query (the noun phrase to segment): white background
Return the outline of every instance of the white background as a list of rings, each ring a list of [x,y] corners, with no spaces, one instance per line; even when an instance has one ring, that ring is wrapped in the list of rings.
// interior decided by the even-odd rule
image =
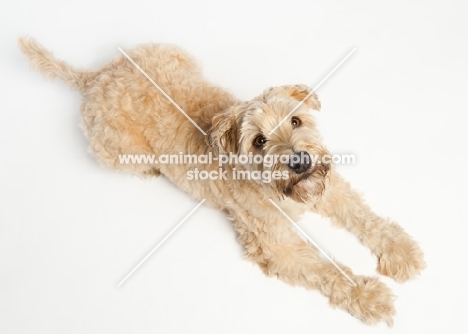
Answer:
[[[2,1],[0,13],[1,83],[0,132],[0,333],[383,333],[466,332],[467,278],[467,156],[467,38],[466,3],[453,1],[346,1],[332,2],[293,1],[235,2],[205,1],[144,1],[21,1]],[[163,178],[144,180],[100,167],[87,152],[87,144],[78,126],[80,97],[61,82],[46,82],[38,73],[30,71],[16,44],[17,37],[29,33],[72,65],[95,69],[119,55],[118,46],[127,50],[140,43],[165,42],[180,44],[203,62],[207,77],[247,100],[269,86],[292,83],[317,84],[354,46],[358,51],[318,90],[323,106],[318,118],[325,142],[333,152],[356,154],[357,164],[338,167],[379,214],[393,217],[418,240],[425,253],[428,266],[419,278],[401,285],[382,277],[397,295],[395,324],[391,331],[384,323],[372,328],[340,310],[333,310],[318,292],[295,288],[263,275],[259,268],[243,259],[233,228],[221,213],[203,206],[118,289],[119,281],[197,204]],[[310,213],[299,222],[303,228],[340,261],[350,266],[358,274],[376,275],[376,261],[352,234],[331,227],[327,221]]]

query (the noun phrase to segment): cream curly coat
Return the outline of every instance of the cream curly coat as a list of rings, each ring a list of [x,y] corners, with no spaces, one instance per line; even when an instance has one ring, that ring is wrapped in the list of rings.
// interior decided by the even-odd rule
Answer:
[[[159,44],[141,46],[128,54],[208,135],[203,134],[124,57],[119,57],[97,71],[83,71],[74,69],[65,63],[56,59],[32,38],[21,38],[18,44],[34,68],[49,78],[61,78],[72,88],[80,91],[83,98],[81,109],[82,127],[89,142],[91,151],[101,164],[116,169],[144,175],[163,175],[196,199],[206,198],[208,204],[224,211],[233,222],[248,258],[258,264],[267,275],[275,276],[290,284],[318,290],[333,304],[368,323],[376,323],[383,320],[391,324],[395,313],[392,292],[376,278],[354,275],[348,267],[340,265],[358,286],[351,283],[311,245],[297,235],[288,221],[268,199],[272,199],[293,219],[297,219],[308,209],[330,219],[333,223],[354,233],[378,257],[378,272],[402,282],[418,274],[424,267],[423,253],[415,242],[396,223],[375,215],[362,199],[336,171],[332,165],[311,166],[302,173],[291,172],[288,180],[275,180],[269,183],[251,180],[232,180],[232,170],[265,170],[265,166],[241,164],[229,164],[222,167],[228,171],[228,180],[188,180],[187,172],[196,168],[209,171],[218,169],[217,161],[210,164],[179,164],[175,165],[121,164],[117,156],[124,154],[143,154],[160,156],[164,154],[222,154],[230,152],[238,154],[292,154],[300,152],[322,156],[328,153],[315,126],[315,121],[307,109],[321,109],[315,93],[291,115],[295,121],[290,118],[269,136],[270,131],[311,91],[308,87],[299,85],[270,88],[252,101],[240,101],[224,90],[207,82],[203,77],[201,67],[188,53],[176,46]],[[277,162],[270,170],[291,171],[291,167]],[[261,146],[253,144],[259,135],[267,141]]]

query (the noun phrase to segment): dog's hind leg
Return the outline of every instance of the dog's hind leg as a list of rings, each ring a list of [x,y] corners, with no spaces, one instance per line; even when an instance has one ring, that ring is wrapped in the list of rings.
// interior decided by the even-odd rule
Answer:
[[[389,219],[382,218],[374,213],[357,192],[353,191],[348,183],[333,170],[329,176],[330,184],[323,195],[314,207],[314,211],[331,219],[334,224],[345,228],[355,234],[379,259],[378,269],[380,273],[392,277],[397,281],[402,282],[418,274],[425,266],[423,253],[415,241],[397,224]]]
[[[156,177],[161,175],[161,173],[159,169],[153,167],[153,168],[150,169],[144,172],[144,175],[149,176],[154,176]]]
[[[347,311],[354,316],[368,323],[377,323],[382,320],[391,324],[394,313],[393,296],[390,290],[376,278],[354,275],[348,267],[340,266],[356,284],[351,283],[340,271],[327,260],[321,257],[317,249],[299,237],[288,221],[276,215],[270,215],[269,222],[245,212],[237,212],[232,214],[236,229],[239,234],[239,240],[244,247],[248,258],[257,263],[267,275],[276,277],[294,286],[302,286],[308,289],[317,289],[324,295],[329,298],[330,303]]]

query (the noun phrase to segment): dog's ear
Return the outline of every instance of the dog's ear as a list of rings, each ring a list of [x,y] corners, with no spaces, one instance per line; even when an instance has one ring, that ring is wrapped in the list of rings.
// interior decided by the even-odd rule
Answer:
[[[240,113],[236,113],[234,108],[229,108],[229,109],[220,113],[215,115],[212,119],[212,124],[210,128],[207,132],[207,144],[212,147],[216,155],[225,154],[230,152],[237,153],[238,149]]]
[[[315,93],[311,93],[313,89],[305,85],[286,85],[284,86],[274,87],[266,90],[263,95],[263,100],[266,101],[270,98],[274,96],[281,96],[285,97],[290,98],[299,102],[304,101],[303,103],[308,107],[315,110],[320,111],[321,105],[317,95]]]

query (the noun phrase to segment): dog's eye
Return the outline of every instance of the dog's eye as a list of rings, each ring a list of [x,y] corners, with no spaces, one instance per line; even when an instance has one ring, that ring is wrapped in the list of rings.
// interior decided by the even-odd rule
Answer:
[[[253,145],[258,148],[262,147],[267,141],[265,137],[261,135],[257,136],[254,140]]]
[[[295,128],[301,126],[302,122],[301,121],[298,117],[293,117],[292,116],[291,123],[294,129]]]

